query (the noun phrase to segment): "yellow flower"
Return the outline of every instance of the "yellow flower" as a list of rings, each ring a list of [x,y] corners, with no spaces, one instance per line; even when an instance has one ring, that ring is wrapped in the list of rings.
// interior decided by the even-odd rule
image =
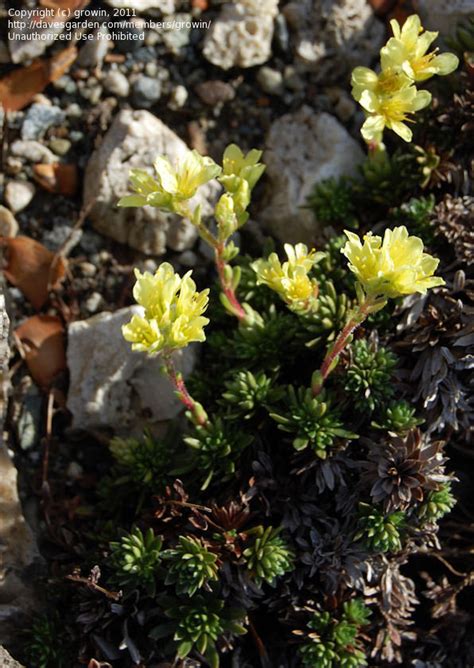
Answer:
[[[356,276],[368,296],[392,298],[417,292],[425,294],[428,288],[444,285],[444,280],[433,275],[440,261],[424,252],[423,241],[415,236],[409,236],[406,226],[401,226],[393,229],[386,229],[383,239],[370,233],[365,235],[363,244],[358,236],[352,232],[344,231],[349,240],[341,251],[349,261],[349,267]]]
[[[154,164],[156,179],[143,170],[130,170],[130,180],[133,188],[137,194],[124,197],[118,202],[118,206],[129,207],[149,205],[174,210],[179,203],[192,198],[196,193],[199,187],[216,177],[221,172],[221,168],[210,158],[201,156],[196,150],[188,152],[184,160],[174,169],[168,159],[161,156],[157,157]]]
[[[169,351],[184,347],[192,341],[205,341],[204,328],[210,320],[202,316],[207,307],[209,289],[196,292],[196,286],[191,277],[191,270],[182,277],[175,273],[172,266],[165,262],[160,265],[154,275],[148,272],[142,274],[137,268],[134,273],[137,279],[133,292],[134,298],[143,309],[142,315],[134,315],[129,323],[122,327],[123,337],[132,344],[132,349],[153,354],[164,350]]]
[[[426,90],[418,91],[406,74],[396,69],[388,69],[378,74],[366,67],[356,67],[352,74],[353,97],[360,103],[368,115],[361,129],[362,135],[367,142],[380,143],[385,126],[390,129],[408,142],[412,140],[412,132],[405,122],[410,120],[409,115],[429,105],[432,95]]]
[[[397,20],[393,19],[391,24],[394,35],[381,50],[381,62],[382,70],[399,68],[414,81],[424,81],[435,75],[448,75],[457,68],[460,60],[452,53],[437,54],[437,49],[431,53],[427,52],[432,43],[438,36],[438,32],[428,31],[423,32],[420,19],[417,15],[411,15],[405,22],[401,28]]]
[[[265,170],[265,166],[258,162],[263,152],[252,148],[245,156],[237,145],[231,144],[225,149],[223,157],[223,171],[222,175],[219,179],[226,189],[232,192],[238,187],[239,183],[242,179],[246,181],[251,191]]]
[[[276,253],[271,253],[267,260],[261,259],[254,262],[252,266],[257,275],[257,285],[266,285],[279,294],[288,305],[295,310],[306,311],[313,307],[318,291],[316,280],[308,278],[308,273],[322,255],[313,250],[308,253],[307,247],[301,243],[294,246],[288,244],[284,245],[288,260],[282,264]]]

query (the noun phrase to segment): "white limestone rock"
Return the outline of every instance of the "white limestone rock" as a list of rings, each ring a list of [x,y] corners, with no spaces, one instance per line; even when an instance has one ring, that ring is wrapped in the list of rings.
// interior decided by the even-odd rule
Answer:
[[[234,66],[246,68],[265,63],[271,57],[271,45],[274,27],[274,19],[278,12],[278,0],[242,0],[238,2],[223,5],[221,12],[205,35],[203,54],[209,62],[226,70]]]
[[[122,336],[121,327],[130,320],[133,314],[141,312],[140,307],[132,306],[113,313],[104,312],[86,320],[69,324],[67,358],[70,375],[70,386],[67,405],[73,416],[73,428],[82,429],[108,427],[123,433],[143,430],[144,425],[172,419],[181,411],[182,405],[174,395],[172,386],[167,377],[161,372],[159,358],[150,358],[145,354],[131,351],[130,345]],[[186,377],[193,369],[195,358],[194,346],[190,346],[174,355],[176,364]]]
[[[158,155],[166,155],[173,163],[183,160],[188,150],[186,145],[178,136],[156,117],[147,111],[122,110],[116,117],[98,149],[92,155],[87,166],[84,181],[84,201],[86,207],[93,202],[90,215],[96,230],[122,243],[127,244],[143,253],[160,255],[164,253],[167,246],[179,252],[192,246],[196,238],[196,230],[191,224],[172,214],[164,213],[153,207],[119,208],[116,203],[123,196],[131,193],[129,181],[129,169],[134,168],[148,169],[152,175],[154,161]],[[201,187],[191,202],[191,207],[201,203],[203,216],[213,213],[210,202],[215,201],[220,186],[214,181]]]
[[[419,14],[424,28],[428,30],[439,31],[441,35],[446,36],[450,35],[454,30],[457,24],[468,17],[474,15],[474,0],[414,0],[414,11]]]
[[[274,122],[268,133],[263,161],[267,165],[266,176],[268,183],[268,192],[260,217],[271,233],[284,242],[294,243],[303,242],[311,245],[317,240],[319,228],[312,211],[305,208],[307,198],[316,183],[327,178],[354,173],[358,164],[364,159],[364,154],[360,146],[334,117],[326,113],[317,113],[305,106],[297,112],[285,115]]]
[[[329,2],[325,0],[294,0],[283,7],[282,11],[290,28],[296,63],[302,68],[313,72],[318,79],[326,84],[332,80],[337,80],[357,65],[369,65],[376,55],[384,40],[384,26],[374,15],[369,3],[365,0],[336,0]]]
[[[121,9],[132,9],[139,13],[147,11],[151,9],[157,9],[167,15],[175,13],[175,0],[106,0],[106,4],[114,8]]]

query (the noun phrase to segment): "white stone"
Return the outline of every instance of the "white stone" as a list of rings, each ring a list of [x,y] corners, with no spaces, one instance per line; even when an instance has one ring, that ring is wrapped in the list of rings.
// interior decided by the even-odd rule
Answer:
[[[67,357],[70,374],[70,386],[67,405],[73,416],[73,427],[81,429],[110,427],[123,432],[143,429],[143,425],[172,419],[181,411],[182,405],[174,395],[170,380],[161,372],[159,358],[149,358],[145,353],[132,352],[130,345],[122,336],[121,327],[130,320],[134,313],[141,313],[140,307],[132,306],[113,313],[102,313],[86,320],[74,322],[69,325]],[[186,377],[194,366],[195,353],[193,345],[175,354],[174,358],[177,366]]]
[[[15,213],[21,211],[27,207],[33,198],[35,192],[35,188],[33,184],[29,182],[17,180],[13,180],[8,182],[5,188],[5,200],[9,208]]]
[[[33,163],[38,163],[38,162],[50,164],[57,162],[57,158],[48,148],[38,141],[30,140],[15,140],[11,146],[11,151],[12,155],[23,158]]]
[[[106,0],[106,3],[111,7],[120,9],[125,8],[133,9],[138,12],[144,12],[150,9],[158,9],[164,14],[173,14],[175,11],[175,0]]]
[[[474,0],[414,0],[414,9],[420,16],[424,29],[438,31],[443,35],[447,36],[451,34],[459,22],[474,14]]]
[[[355,172],[358,164],[363,160],[364,154],[360,146],[334,117],[326,113],[317,113],[305,106],[297,112],[285,115],[274,122],[268,133],[263,161],[267,165],[266,176],[268,191],[261,213],[260,218],[271,232],[282,241],[292,243],[302,242],[311,245],[317,239],[319,228],[312,211],[305,208],[307,198],[316,183],[325,179]]]
[[[128,171],[132,168],[143,168],[153,173],[152,165],[158,155],[165,155],[174,163],[183,160],[189,150],[184,142],[160,120],[147,111],[122,110],[116,117],[98,149],[92,154],[86,169],[84,184],[84,195],[85,207],[93,203],[90,215],[96,230],[118,241],[148,254],[163,254],[167,246],[177,251],[191,247],[196,237],[196,230],[190,223],[182,221],[176,216],[162,212],[153,207],[117,208],[117,202],[123,196],[131,193]],[[204,216],[212,214],[210,202],[215,200],[219,189],[217,182],[212,182],[201,187],[191,202],[192,208],[200,202]]]
[[[9,237],[15,237],[17,234],[19,229],[19,225],[11,211],[5,207],[0,205],[0,236]]]
[[[274,27],[274,19],[278,12],[278,0],[242,0],[242,1],[223,5],[221,12],[206,33],[204,43],[203,54],[209,62],[226,70],[234,66],[246,68],[265,63],[271,57],[271,45]]]
[[[331,2],[324,0],[294,0],[283,7],[282,11],[287,21],[293,36],[295,59],[299,65],[313,72],[315,77],[326,84],[330,81],[339,79],[356,65],[369,65],[384,41],[384,25],[374,15],[369,3],[365,0],[335,0]]]

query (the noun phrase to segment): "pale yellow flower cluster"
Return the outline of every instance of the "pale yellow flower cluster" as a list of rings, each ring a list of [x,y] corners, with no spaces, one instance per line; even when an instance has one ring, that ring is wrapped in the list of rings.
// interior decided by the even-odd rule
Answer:
[[[360,132],[368,143],[380,144],[385,126],[408,142],[412,140],[412,132],[406,123],[410,121],[410,115],[429,105],[431,100],[431,94],[424,90],[417,90],[415,83],[427,80],[434,75],[446,75],[455,70],[459,62],[457,57],[450,53],[438,54],[436,50],[428,52],[429,48],[438,35],[438,32],[423,31],[419,17],[412,14],[401,27],[394,18],[391,22],[393,35],[381,50],[381,70],[380,75],[367,67],[356,67],[352,74],[352,94],[365,110],[367,117]]]
[[[252,267],[257,274],[257,285],[265,285],[276,292],[287,304],[293,310],[300,312],[305,312],[310,310],[315,306],[318,293],[318,285],[315,279],[311,279],[307,274],[323,254],[312,250],[308,252],[306,245],[300,243],[295,246],[286,243],[284,247],[288,260],[282,264],[276,253],[271,253],[267,259],[261,259],[252,263]]]
[[[355,275],[362,286],[367,296],[373,298],[393,298],[418,292],[424,294],[430,288],[443,285],[445,280],[433,275],[440,261],[425,252],[422,240],[415,236],[410,236],[405,225],[392,229],[386,229],[383,239],[369,232],[364,237],[362,245],[360,238],[352,232],[345,231],[348,240],[341,252],[345,255],[349,262],[349,267]]]
[[[202,156],[195,150],[188,152],[184,160],[174,168],[168,159],[161,156],[157,157],[154,164],[156,177],[151,176],[147,171],[133,168],[130,172],[130,181],[136,194],[121,198],[117,205],[123,207],[135,207],[148,205],[179,212],[180,204],[194,197],[198,188],[220,174],[221,168],[209,157]]]
[[[148,272],[142,273],[135,268],[136,281],[133,292],[135,300],[144,309],[142,314],[133,316],[130,322],[122,327],[123,337],[132,344],[132,350],[154,354],[162,351],[169,352],[187,346],[191,341],[205,341],[204,328],[210,320],[203,316],[208,304],[208,288],[199,293],[189,271],[182,277],[175,273],[172,266],[164,261],[153,274]]]

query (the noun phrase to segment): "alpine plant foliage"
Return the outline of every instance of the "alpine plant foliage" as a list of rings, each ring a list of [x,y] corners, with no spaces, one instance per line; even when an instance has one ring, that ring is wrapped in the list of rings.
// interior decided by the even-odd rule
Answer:
[[[177,165],[158,155],[153,173],[135,168],[130,175],[130,192],[117,203],[122,207],[152,206],[190,222],[215,260],[208,272],[178,272],[169,261],[162,262],[154,273],[135,269],[135,314],[121,332],[135,354],[158,359],[184,413],[157,433],[143,421],[143,433],[111,439],[96,495],[79,520],[89,526],[80,549],[82,575],[75,588],[77,655],[105,662],[97,665],[209,667],[353,668],[394,664],[461,668],[464,655],[466,618],[455,598],[473,579],[448,563],[449,555],[464,550],[462,527],[453,546],[441,553],[443,517],[456,511],[458,476],[448,456],[468,449],[472,417],[472,338],[474,313],[470,230],[474,209],[466,186],[461,194],[447,177],[444,139],[449,133],[450,159],[460,161],[462,175],[472,170],[462,137],[473,71],[456,73],[459,57],[432,47],[438,33],[424,30],[415,14],[401,25],[394,19],[377,68],[356,67],[352,74],[352,93],[366,115],[361,132],[369,153],[357,176],[318,183],[308,201],[322,230],[317,245],[268,243],[260,258],[249,255],[246,228],[254,189],[265,173],[260,150],[243,151],[233,143],[225,149],[221,164],[190,150]],[[205,218],[194,198],[200,187],[214,179],[222,189],[211,218]],[[184,377],[178,360],[189,345],[200,357],[192,375]],[[454,129],[442,120],[443,109],[457,107],[458,126]],[[31,647],[38,648],[51,626],[37,624]],[[436,88],[436,78],[446,75],[457,92]]]

